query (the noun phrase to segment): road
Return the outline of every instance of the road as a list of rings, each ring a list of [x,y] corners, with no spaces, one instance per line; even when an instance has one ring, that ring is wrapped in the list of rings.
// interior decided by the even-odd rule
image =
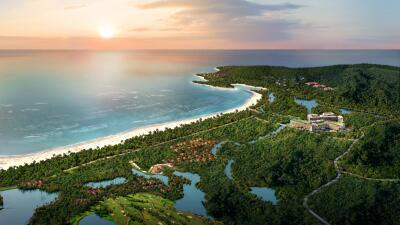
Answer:
[[[339,161],[350,152],[355,144],[359,142],[359,140],[363,138],[365,134],[363,132],[361,136],[359,139],[347,139],[353,142],[352,143],[346,151],[335,159],[334,162],[334,166],[337,173],[337,176],[333,179],[327,183],[319,187],[304,197],[303,201],[303,205],[310,214],[314,216],[317,220],[323,224],[327,225],[331,224],[328,222],[309,207],[308,202],[309,198],[314,195],[321,191],[322,189],[327,187],[337,182],[341,177],[344,174],[358,178],[370,181],[389,182],[400,182],[400,179],[396,179],[376,178],[371,178],[365,177],[360,175],[345,171],[339,166]],[[376,122],[366,127],[374,126],[377,122]]]

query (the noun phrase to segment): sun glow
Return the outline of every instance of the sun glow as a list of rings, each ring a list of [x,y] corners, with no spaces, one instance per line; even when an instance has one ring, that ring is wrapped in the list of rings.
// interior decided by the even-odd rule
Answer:
[[[107,39],[114,37],[114,33],[115,33],[113,28],[109,26],[104,26],[106,27],[101,27],[98,31],[99,34],[102,38]]]

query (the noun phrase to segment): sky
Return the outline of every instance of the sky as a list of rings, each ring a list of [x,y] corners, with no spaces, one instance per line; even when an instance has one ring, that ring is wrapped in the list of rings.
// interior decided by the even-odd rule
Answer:
[[[246,0],[49,0],[0,0],[0,49],[200,49],[400,49],[400,0]]]

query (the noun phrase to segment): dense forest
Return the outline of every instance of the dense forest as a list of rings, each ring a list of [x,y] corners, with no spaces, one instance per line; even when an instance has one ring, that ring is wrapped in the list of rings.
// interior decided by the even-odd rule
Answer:
[[[183,224],[204,224],[211,223],[236,224],[305,224],[319,224],[318,220],[302,205],[305,196],[334,179],[338,173],[333,161],[349,151],[338,163],[342,169],[358,176],[345,175],[309,198],[309,206],[332,224],[399,224],[400,207],[399,183],[368,180],[363,178],[400,178],[400,123],[398,118],[400,110],[400,68],[387,66],[360,64],[310,68],[293,68],[262,66],[240,67],[220,67],[218,73],[202,74],[208,81],[202,83],[227,87],[237,83],[266,87],[258,93],[263,95],[258,104],[245,111],[226,114],[163,131],[157,131],[129,139],[119,144],[60,156],[44,161],[0,171],[0,188],[15,186],[22,189],[38,189],[59,194],[57,200],[36,210],[30,225],[51,224],[77,224],[84,215],[95,213],[121,224],[127,224],[131,221],[142,222],[144,213],[155,221],[162,217],[169,221],[172,217]],[[312,132],[296,130],[285,126],[293,118],[307,118],[307,109],[295,102],[295,98],[316,99],[319,105],[312,110],[317,113],[330,111],[340,114],[342,108],[350,109],[350,114],[343,115],[348,130],[344,132]],[[204,206],[214,222],[195,216],[193,221],[187,221],[171,204],[183,196],[183,186],[190,181],[173,174],[174,171],[197,173],[201,178],[197,186],[205,195]],[[162,170],[169,180],[168,185],[155,178],[147,179],[132,173],[132,168],[136,165],[147,172],[153,165],[167,163],[173,167]],[[266,187],[274,191],[277,202],[264,201],[249,191],[253,187]],[[97,188],[87,187],[88,182],[109,180],[118,177],[126,178],[126,183]],[[332,88],[324,90],[306,85],[307,82],[318,82]],[[231,178],[226,173],[226,167],[231,161]],[[148,209],[148,205],[154,205],[159,213]],[[219,143],[219,150],[213,154],[212,149]],[[275,99],[269,99],[272,93]]]
[[[324,217],[332,224],[357,224],[370,225],[393,224],[400,224],[400,184],[391,183],[366,181],[345,176],[337,183],[329,187],[323,192],[316,195],[311,201],[312,206]]]
[[[209,81],[195,81],[200,83],[204,83],[217,86],[229,87],[233,84],[238,83],[267,87],[275,92],[288,91],[293,94],[310,99],[317,99],[328,103],[350,108],[363,109],[367,109],[371,112],[383,113],[390,115],[400,113],[400,68],[396,67],[370,64],[358,64],[356,65],[341,65],[311,68],[295,68],[264,66],[243,66],[239,67],[233,66],[219,67],[219,71],[215,73],[199,74]],[[304,85],[308,82],[316,82],[334,88],[332,91],[325,91]]]
[[[365,132],[365,136],[352,152],[346,157],[346,160],[343,166],[349,171],[358,174],[363,174],[370,177],[391,178],[400,178],[400,121],[389,121],[387,122],[383,122],[371,127]]]

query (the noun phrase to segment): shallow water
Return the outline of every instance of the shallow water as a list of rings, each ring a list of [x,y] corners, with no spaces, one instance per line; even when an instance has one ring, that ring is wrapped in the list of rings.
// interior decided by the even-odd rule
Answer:
[[[400,65],[400,51],[228,51],[169,51],[126,51],[122,52],[70,51],[0,51],[0,155],[10,155],[30,153],[102,137],[135,128],[194,117],[226,110],[242,104],[250,97],[250,93],[243,90],[228,91],[192,84],[192,80],[199,79],[192,74],[212,71],[216,65],[257,65],[264,64],[282,66],[317,66],[348,63],[374,63],[394,65]]]
[[[277,199],[275,195],[275,190],[271,189],[272,188],[262,187],[251,187],[251,193],[255,194],[257,197],[264,201],[270,202],[275,205],[277,203]]]
[[[274,94],[275,93],[270,93],[268,96],[270,104],[271,103],[273,103],[275,101],[276,97]]]
[[[222,146],[225,142],[222,142],[215,144],[211,150],[212,155],[216,156],[218,152]]]
[[[340,113],[346,115],[347,114],[351,114],[352,112],[352,110],[347,109],[343,108],[341,110],[340,108]]]
[[[298,104],[307,108],[307,112],[308,114],[312,113],[312,109],[317,106],[318,106],[318,104],[316,100],[310,100],[295,98],[295,102]]]
[[[192,182],[189,184],[185,184],[183,188],[184,194],[183,198],[180,199],[176,201],[174,206],[177,210],[194,213],[195,214],[203,216],[210,217],[207,213],[205,208],[203,204],[205,201],[205,193],[200,190],[196,187],[196,185],[200,180],[200,175],[187,172],[184,173],[175,171],[173,175],[184,177],[190,180]]]
[[[115,185],[122,184],[126,183],[126,179],[123,177],[118,177],[116,178],[111,180],[107,180],[94,182],[90,182],[84,185],[86,186],[94,188],[103,188],[107,187],[111,185]]]
[[[228,160],[227,164],[226,165],[225,170],[224,170],[227,177],[231,180],[233,180],[233,178],[231,170],[232,165],[234,162],[234,160]]]
[[[166,185],[168,185],[169,178],[167,176],[159,174],[150,174],[144,173],[135,169],[132,169],[133,174],[139,176],[143,177],[147,179],[149,179],[154,178],[159,180],[165,184]]]
[[[11,189],[13,190],[1,191],[0,193],[3,198],[4,204],[4,209],[0,210],[0,225],[26,225],[34,214],[34,210],[39,207],[49,203],[55,200],[58,194],[52,193],[47,193],[42,191],[36,190],[28,191],[24,191],[17,189]]]

